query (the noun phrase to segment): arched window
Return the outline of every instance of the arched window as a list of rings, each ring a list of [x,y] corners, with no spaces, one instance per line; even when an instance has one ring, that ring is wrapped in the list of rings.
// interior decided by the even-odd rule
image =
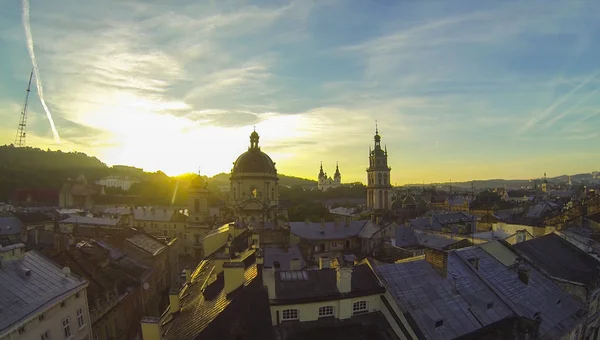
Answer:
[[[378,174],[378,184],[381,185],[382,183],[382,174],[380,174],[382,173]]]
[[[388,183],[387,173],[386,175],[385,173],[383,177],[384,179],[384,185],[387,185]]]
[[[271,199],[274,200],[275,200],[275,191],[273,187],[271,190]]]
[[[194,212],[197,213],[198,213],[200,209],[199,210],[200,206],[200,202],[198,198],[197,197],[194,201]]]
[[[236,200],[236,190],[237,189],[233,188],[233,199]]]

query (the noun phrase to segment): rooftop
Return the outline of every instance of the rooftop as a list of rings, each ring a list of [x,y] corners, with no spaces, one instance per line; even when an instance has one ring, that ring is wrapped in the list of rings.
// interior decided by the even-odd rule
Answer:
[[[181,303],[180,311],[171,315],[165,315],[162,320],[163,340],[196,339],[209,339],[222,337],[226,334],[240,330],[249,337],[246,339],[273,339],[268,297],[258,277],[253,249],[245,258],[243,262],[245,267],[243,288],[239,289],[228,295],[223,291],[224,283],[224,273],[214,274],[215,264],[213,257],[202,261],[192,275],[192,283],[184,288],[180,293]]]
[[[103,226],[117,226],[120,220],[121,219],[115,219],[98,217],[76,216],[71,216],[67,218],[59,221],[59,223],[64,224],[74,224],[81,225],[86,226],[84,225]]]
[[[312,301],[324,301],[338,299],[345,297],[363,296],[382,293],[386,290],[380,284],[377,278],[371,269],[367,264],[362,264],[353,267],[351,282],[351,292],[342,294],[338,290],[336,276],[336,269],[330,268],[326,269],[302,271],[282,271],[276,272],[275,278],[276,294],[276,303],[293,303],[297,301],[304,303]]]
[[[280,262],[280,270],[290,270],[290,261],[293,259],[298,259],[300,262],[300,268],[304,268],[306,264],[303,258],[299,247],[295,246],[291,247],[286,250],[280,247],[271,246],[263,248],[264,265],[267,267],[272,267],[274,262]]]
[[[166,245],[162,242],[146,234],[139,233],[130,236],[126,238],[128,242],[145,251],[155,256],[165,249]]]
[[[23,224],[20,220],[15,217],[11,216],[7,217],[0,217],[0,236],[12,235],[16,234],[20,234],[23,226]]]
[[[554,233],[553,233],[527,241],[515,244],[514,248],[525,257],[551,276],[565,280],[587,284],[594,284],[600,275],[600,262],[591,256]]]
[[[291,233],[305,239],[313,240],[336,239],[342,239],[357,236],[366,224],[367,224],[368,220],[362,220],[358,221],[349,221],[349,224],[345,221],[316,223],[310,222],[289,222]]]
[[[457,223],[462,223],[471,222],[473,221],[473,217],[463,212],[451,212],[453,213],[438,214],[434,215],[433,218],[443,225]]]
[[[172,220],[174,216],[175,212],[179,211],[179,209],[170,208],[164,207],[143,207],[134,209],[133,214],[135,220],[147,221],[168,222]]]
[[[581,318],[585,313],[585,306],[575,298],[563,290],[550,279],[536,269],[530,267],[528,284],[523,283],[518,277],[517,268],[514,264],[514,260],[510,261],[510,254],[506,253],[507,248],[497,241],[489,242],[505,249],[473,247],[461,249],[455,252],[465,261],[471,258],[479,258],[478,272],[497,293],[521,316],[533,319],[536,313],[540,312],[542,320],[540,331],[543,339],[558,339],[570,331],[579,323]],[[513,253],[515,260],[517,255]]]
[[[23,259],[4,260],[0,269],[0,338],[13,326],[61,301],[68,296],[83,288],[87,285],[86,281],[72,274],[65,275],[58,266],[35,250],[31,250],[23,254]],[[29,276],[24,275],[24,268],[30,269]]]
[[[448,274],[446,278],[441,277],[426,260],[420,260],[409,262],[381,265],[376,267],[376,271],[392,296],[401,308],[411,314],[426,339],[452,339],[469,333],[514,315],[510,307],[497,296],[477,275],[469,264],[464,261],[454,252],[448,252]]]

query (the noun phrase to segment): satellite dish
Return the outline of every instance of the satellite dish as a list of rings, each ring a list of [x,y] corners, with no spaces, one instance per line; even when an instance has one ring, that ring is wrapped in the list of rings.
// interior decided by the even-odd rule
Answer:
[[[70,268],[66,266],[62,268],[62,273],[66,276],[68,276],[71,272]]]
[[[148,290],[150,285],[149,284],[148,282],[144,282],[143,287],[144,290]]]

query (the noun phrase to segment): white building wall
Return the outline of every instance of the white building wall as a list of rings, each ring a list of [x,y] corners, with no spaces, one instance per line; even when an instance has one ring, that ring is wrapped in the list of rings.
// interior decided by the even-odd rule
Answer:
[[[64,339],[73,340],[91,340],[92,336],[91,325],[87,300],[86,289],[84,288],[76,292],[74,292],[63,300],[56,301],[53,305],[37,313],[32,313],[29,318],[14,326],[11,332],[0,338],[0,340],[40,340],[44,334],[48,334],[48,340]],[[68,318],[71,337],[65,337],[63,326],[63,321]],[[81,310],[83,315],[83,325],[79,327],[77,314],[77,310]],[[61,302],[65,302],[64,307],[61,307]],[[20,332],[21,326],[23,328]]]

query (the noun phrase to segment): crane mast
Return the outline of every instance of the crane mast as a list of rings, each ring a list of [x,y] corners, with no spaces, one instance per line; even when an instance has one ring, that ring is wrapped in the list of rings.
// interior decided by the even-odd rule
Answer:
[[[15,146],[22,147],[26,146],[26,129],[27,119],[28,101],[33,73],[32,69],[30,76],[25,98],[24,104],[22,109],[19,123],[16,137],[15,138]]]

